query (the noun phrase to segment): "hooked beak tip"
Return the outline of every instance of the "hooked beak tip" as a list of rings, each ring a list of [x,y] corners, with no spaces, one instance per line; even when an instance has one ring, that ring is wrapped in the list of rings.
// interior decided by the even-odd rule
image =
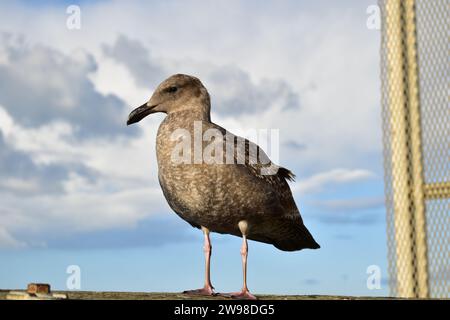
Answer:
[[[152,113],[154,113],[154,110],[151,110],[156,106],[148,106],[147,103],[146,103],[135,109],[129,114],[127,122],[126,121],[127,126],[138,122],[147,116]]]

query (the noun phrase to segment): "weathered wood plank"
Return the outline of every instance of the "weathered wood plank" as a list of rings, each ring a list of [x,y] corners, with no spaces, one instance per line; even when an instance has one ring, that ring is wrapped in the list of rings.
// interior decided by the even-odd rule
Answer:
[[[105,300],[232,300],[230,299],[219,296],[213,297],[196,297],[190,296],[180,293],[152,292],[106,292],[84,291],[54,291],[54,293],[60,293],[68,295],[68,299],[85,300],[98,300],[96,299]],[[364,297],[344,296],[322,295],[278,295],[264,294],[260,295],[256,294],[257,298],[261,300],[321,300],[326,299],[339,300],[382,299],[387,299],[384,297]],[[0,290],[0,299],[5,299],[10,290]]]

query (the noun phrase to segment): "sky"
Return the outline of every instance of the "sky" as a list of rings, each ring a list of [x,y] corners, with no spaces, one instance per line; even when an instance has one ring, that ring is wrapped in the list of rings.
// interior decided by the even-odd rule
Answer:
[[[212,121],[236,133],[252,129],[279,129],[279,164],[292,170],[298,178],[290,186],[305,223],[321,246],[319,250],[284,252],[266,244],[249,241],[249,289],[256,293],[388,296],[386,232],[383,181],[379,63],[380,32],[367,27],[369,1],[140,1],[105,1],[24,1],[1,3],[0,38],[0,288],[24,288],[28,282],[47,282],[54,288],[66,290],[70,266],[80,267],[80,290],[137,291],[179,291],[200,287],[203,280],[202,234],[181,219],[168,207],[158,183],[155,149],[156,130],[165,115],[156,113],[135,126],[126,127],[125,122],[130,111],[147,100],[161,81],[175,73],[190,74],[200,78],[212,97]],[[212,281],[217,291],[236,291],[241,285],[240,237],[213,234]],[[381,284],[379,290],[367,285],[369,267],[374,265],[380,270]],[[71,4],[80,7],[80,28],[69,28],[67,22],[72,13],[66,11]]]

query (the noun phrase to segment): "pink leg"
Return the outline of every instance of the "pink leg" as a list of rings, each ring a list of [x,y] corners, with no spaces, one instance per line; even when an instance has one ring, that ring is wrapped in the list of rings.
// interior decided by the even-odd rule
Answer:
[[[256,297],[250,293],[248,288],[247,285],[247,266],[248,248],[247,239],[245,235],[243,235],[243,243],[241,249],[242,262],[243,272],[243,286],[240,292],[238,292],[230,294],[231,298],[242,299],[256,300]]]
[[[183,292],[184,294],[197,295],[204,295],[206,296],[215,295],[214,288],[211,283],[210,276],[210,260],[212,249],[212,247],[209,235],[209,230],[205,227],[201,227],[204,234],[204,242],[205,264],[205,283],[203,288],[199,289],[192,290],[188,290]]]
[[[232,298],[239,299],[256,300],[257,298],[249,292],[247,285],[247,265],[248,249],[247,236],[246,238],[248,226],[246,221],[242,221],[239,223],[239,227],[242,233],[243,243],[242,242],[241,252],[243,272],[243,286],[240,292],[238,292],[227,294],[222,294]]]

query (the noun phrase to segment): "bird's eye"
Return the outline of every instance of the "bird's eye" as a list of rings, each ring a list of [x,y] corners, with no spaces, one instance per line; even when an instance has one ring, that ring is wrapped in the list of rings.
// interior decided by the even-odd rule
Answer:
[[[177,91],[179,89],[177,87],[173,86],[168,88],[167,87],[167,92],[172,93]]]

